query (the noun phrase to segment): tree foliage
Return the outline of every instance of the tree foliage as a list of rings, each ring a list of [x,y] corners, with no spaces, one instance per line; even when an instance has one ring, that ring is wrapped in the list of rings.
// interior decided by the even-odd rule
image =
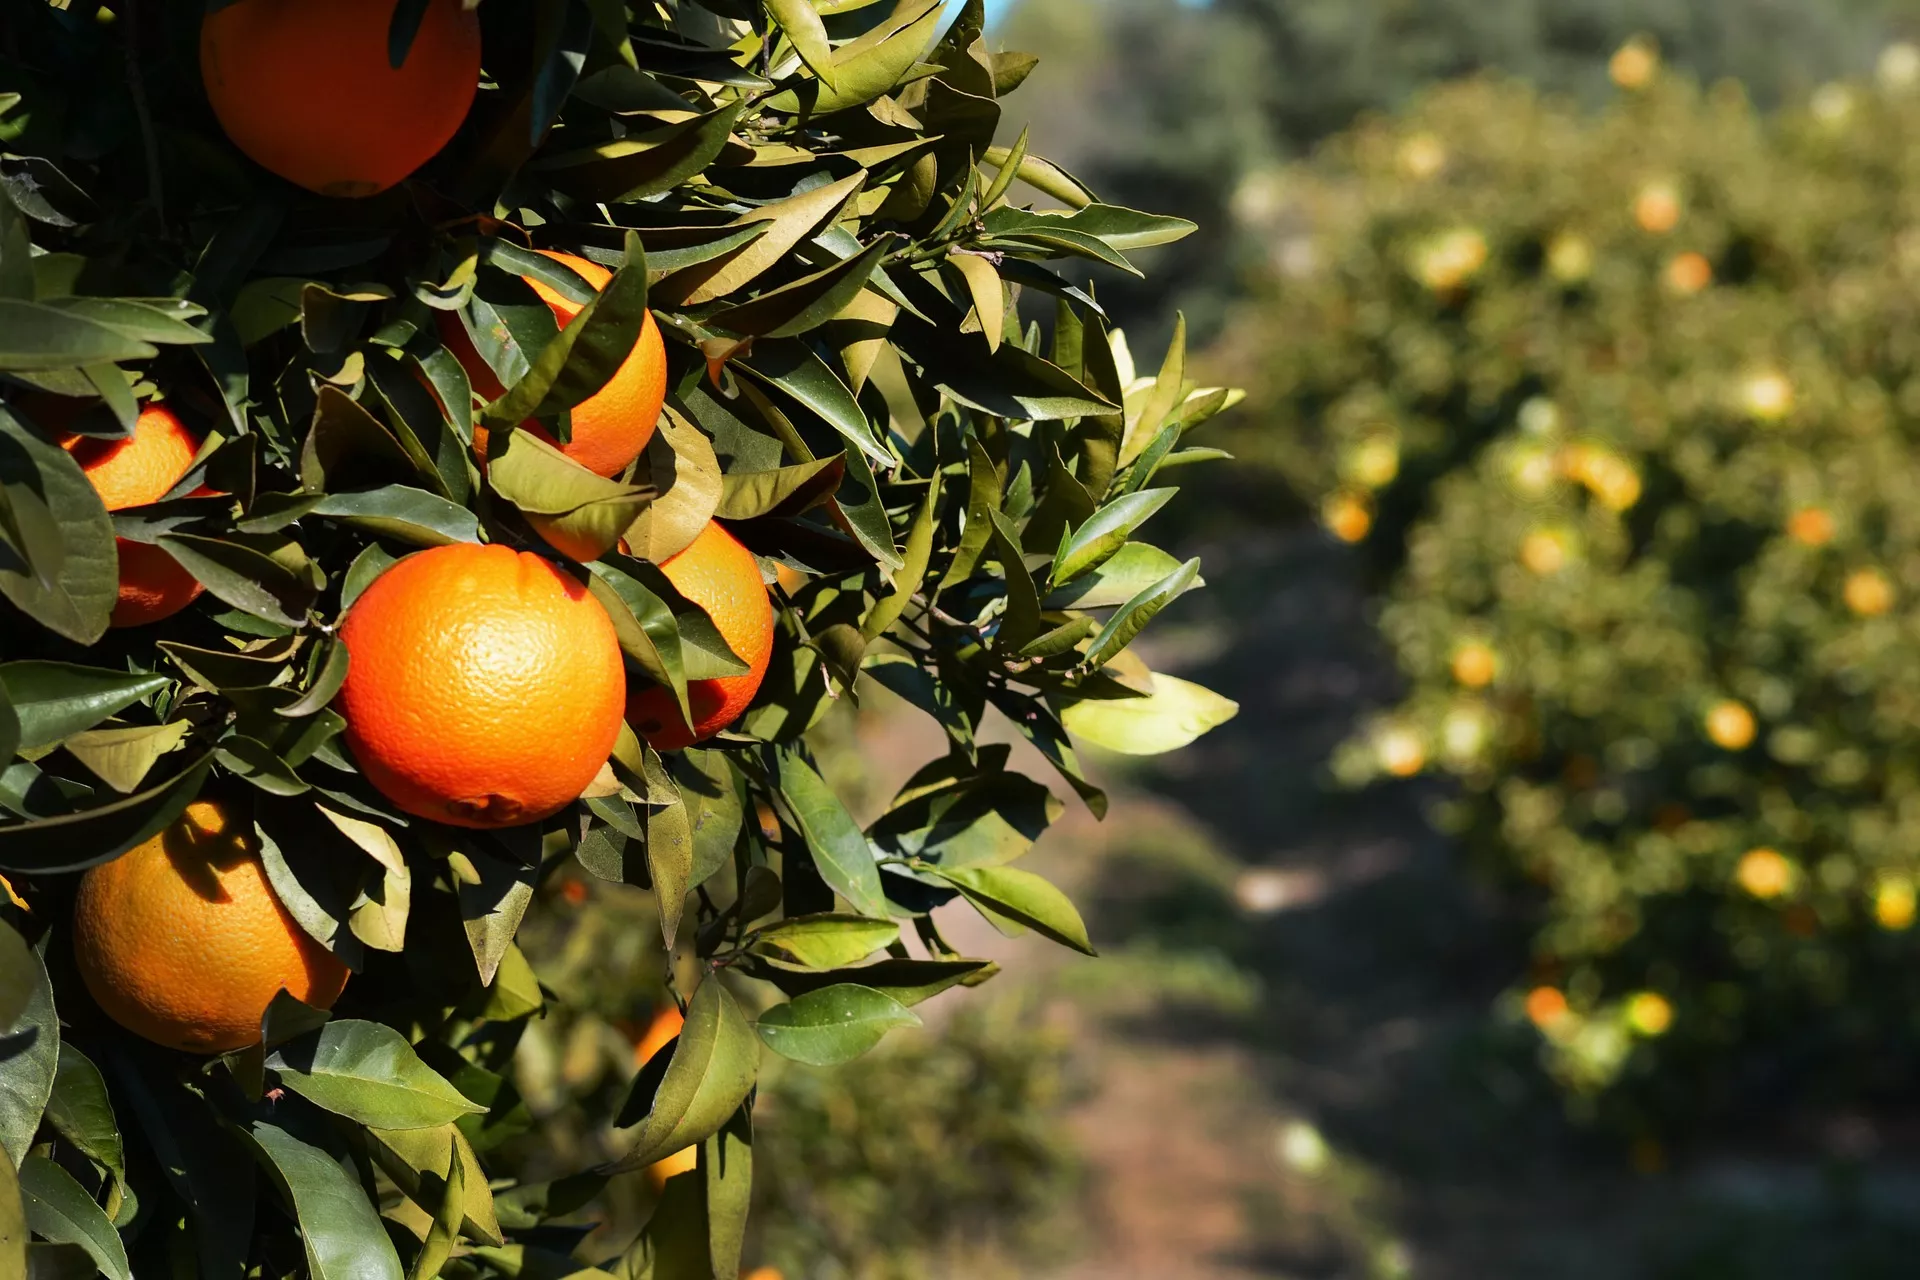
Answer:
[[[202,94],[194,53],[202,6],[129,2],[93,13],[36,3],[15,6],[0,47],[0,760],[0,866],[18,897],[0,911],[0,1272],[70,1265],[116,1277],[182,1267],[208,1277],[734,1276],[751,1189],[753,1086],[763,1051],[820,1064],[854,1059],[932,995],[995,970],[948,947],[929,913],[962,898],[998,926],[1090,949],[1072,902],[1017,861],[1063,807],[981,730],[1003,716],[1095,814],[1107,801],[1081,770],[1075,739],[1122,751],[1170,750],[1233,713],[1225,699],[1148,671],[1128,644],[1198,573],[1137,537],[1181,465],[1218,456],[1185,437],[1237,397],[1189,382],[1182,341],[1144,376],[1075,271],[1188,235],[1192,223],[1111,204],[1019,142],[995,146],[1003,106],[1034,60],[988,49],[976,0],[947,23],[939,0],[486,3],[479,100],[453,142],[403,186],[360,200],[318,198],[259,170],[224,140]],[[713,624],[655,569],[716,515],[779,576],[773,669],[743,720],[704,748],[660,756],[627,732],[588,796],[546,822],[487,831],[446,827],[396,810],[357,770],[332,703],[351,660],[334,634],[341,611],[396,556],[454,542],[497,542],[549,556],[589,588],[614,620],[631,680],[670,688],[739,668]],[[206,1061],[155,1049],[101,1018],[63,950],[73,875],[152,837],[197,796],[218,796],[252,820],[274,889],[296,922],[357,971],[332,1018],[284,997],[265,1012],[260,1045]],[[514,1062],[530,1020],[571,993],[546,990],[514,940],[524,916],[568,865],[657,899],[649,955],[685,1007],[685,1030],[608,1099],[620,1151],[531,1181],[502,1161],[530,1121]],[[949,745],[865,828],[821,777],[804,734],[866,676],[934,719]],[[531,416],[565,442],[569,409],[608,381],[649,308],[667,338],[670,393],[659,433],[625,476],[594,476],[516,425]],[[159,398],[205,440],[191,469],[162,502],[108,514],[57,431],[117,439]],[[613,1179],[692,1144],[700,1153],[630,1248],[583,1257],[577,1215]],[[111,631],[116,539],[158,547],[206,588],[200,602],[160,625]],[[522,277],[587,303],[593,291],[533,248],[570,250],[616,272],[591,306],[560,327]],[[441,342],[444,316],[465,327],[504,391],[486,399]],[[403,60],[419,5],[394,6],[392,56]]]
[[[1913,221],[1916,58],[1892,56],[1881,85],[1836,85],[1775,120],[1758,116],[1740,94],[1661,79],[1592,120],[1510,83],[1465,83],[1343,138],[1312,165],[1291,171],[1270,225],[1280,274],[1243,335],[1269,417],[1234,443],[1290,476],[1384,582],[1383,626],[1409,681],[1405,699],[1362,726],[1335,766],[1352,783],[1428,773],[1456,780],[1443,820],[1539,910],[1532,971],[1514,976],[1513,1009],[1537,1026],[1548,1067],[1572,1090],[1646,1132],[1804,1089],[1857,1100],[1905,1083],[1914,1058],[1915,750],[1912,633],[1915,590]]]

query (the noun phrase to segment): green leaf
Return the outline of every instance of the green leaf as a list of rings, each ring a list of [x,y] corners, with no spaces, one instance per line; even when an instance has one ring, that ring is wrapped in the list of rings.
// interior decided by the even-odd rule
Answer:
[[[989,218],[989,229],[994,233],[1050,223],[1093,237],[1120,251],[1157,246],[1179,241],[1197,230],[1197,224],[1181,218],[1150,214],[1119,206],[1091,203],[1066,216],[1028,211],[1003,210],[1000,223]]]
[[[893,573],[890,592],[876,601],[861,625],[862,633],[870,642],[886,633],[898,620],[911,600],[923,587],[931,558],[937,515],[938,485],[929,483],[925,498],[917,509],[909,529],[901,567]]]
[[[673,774],[692,821],[693,857],[688,884],[697,886],[731,863],[736,841],[744,822],[744,808],[737,789],[733,767],[724,752],[690,748],[666,759],[667,767]]]
[[[460,1169],[463,1219],[459,1230],[482,1243],[497,1245],[503,1242],[494,1199],[483,1167],[466,1135],[452,1123],[432,1128],[400,1130],[367,1129],[369,1149],[374,1160],[408,1198],[430,1212],[443,1205],[455,1163]]]
[[[951,335],[905,314],[896,322],[893,340],[903,353],[923,368],[929,380],[965,405],[996,416],[1020,420],[1054,420],[1115,413],[1119,407],[1047,361],[1010,343],[990,354],[973,343],[955,342]]]
[[[969,252],[954,252],[945,261],[962,277],[972,302],[972,316],[986,338],[989,351],[997,351],[1000,346],[1005,323],[1005,290],[1000,276],[986,256]]]
[[[1062,810],[1061,802],[1045,787],[1024,775],[1005,770],[1006,746],[983,746],[977,763],[958,753],[930,763],[908,780],[885,814],[875,821],[869,833],[873,841],[888,852],[927,859],[949,869],[1009,863],[1025,855]]]
[[[1178,491],[1170,487],[1127,494],[1108,503],[1072,532],[1057,551],[1049,576],[1055,586],[1069,582],[1099,567],[1126,545],[1132,533],[1164,505]]]
[[[267,1060],[284,1085],[324,1108],[362,1124],[385,1129],[420,1129],[446,1124],[464,1115],[484,1112],[419,1059],[404,1037],[380,1023],[338,1018],[310,1035],[283,1046]]]
[[[157,692],[171,683],[166,676],[132,674],[66,663],[36,660],[0,664],[0,683],[13,707],[20,726],[20,746],[28,750],[52,745],[93,726]]]
[[[1177,314],[1173,336],[1152,389],[1142,404],[1137,417],[1129,426],[1119,460],[1123,465],[1139,456],[1160,436],[1162,428],[1183,402],[1188,392],[1185,380],[1186,360],[1186,326],[1183,314]]]
[[[1017,651],[1039,635],[1042,628],[1037,588],[1025,564],[1017,533],[1010,519],[999,510],[989,510],[988,515],[994,526],[993,541],[1006,586],[1006,605],[995,640],[996,647]]]
[[[197,795],[214,758],[208,751],[176,775],[137,794],[105,806],[0,827],[0,869],[50,873],[80,870],[110,860],[162,831]]]
[[[619,556],[611,564],[605,559],[589,564],[587,587],[608,613],[623,653],[637,664],[655,682],[673,692],[683,721],[691,722],[686,690],[687,674],[683,643],[677,619],[643,565]]]
[[[1095,954],[1078,911],[1064,893],[1038,875],[1009,866],[977,867],[950,870],[924,863],[921,869],[949,883],[991,916],[1002,916],[1031,928],[1051,939],[1089,955]]]
[[[752,1127],[750,1106],[743,1105],[719,1132],[704,1141],[698,1167],[705,1180],[709,1264],[713,1276],[726,1277],[741,1275],[741,1258],[752,1199]]]
[[[600,477],[529,431],[515,430],[490,438],[489,482],[499,495],[520,509],[544,539],[574,559],[587,562],[595,561],[612,549],[651,499],[651,490]]]
[[[833,61],[833,53],[825,26],[811,0],[767,0],[767,10],[792,42],[795,51],[811,70],[831,89],[835,87],[836,79]]]
[[[861,915],[884,919],[887,914],[877,866],[867,838],[834,792],[797,751],[789,748],[778,751],[778,782],[780,791],[812,854],[822,879]]]
[[[1106,699],[1088,698],[1063,702],[1060,715],[1065,727],[1078,738],[1126,755],[1156,755],[1180,749],[1237,714],[1238,704],[1196,684],[1155,673],[1152,692],[1149,696]]]
[[[602,288],[533,359],[527,372],[482,412],[481,422],[496,430],[512,426],[529,418],[544,417],[575,407],[601,391],[634,350],[648,318],[648,278],[642,242],[636,232],[626,234],[626,261]]]
[[[1162,580],[1137,594],[1113,615],[1095,638],[1082,663],[1088,669],[1099,669],[1126,648],[1151,619],[1186,591],[1197,580],[1200,561],[1196,558],[1185,563]]]
[[[0,1044],[5,1046],[6,1057],[0,1059],[0,1147],[12,1154],[16,1165],[27,1156],[49,1100],[57,1073],[60,1038],[52,988],[45,968],[38,955],[29,953],[25,1009],[13,1019],[0,1025]]]
[[[466,1200],[465,1167],[454,1155],[454,1139],[447,1141],[448,1159],[441,1202],[434,1212],[430,1228],[408,1272],[408,1280],[436,1280],[442,1268],[450,1258],[464,1222]]]
[[[297,628],[306,624],[306,613],[316,594],[310,580],[265,554],[237,543],[199,535],[165,534],[156,543],[207,588],[210,593],[238,610],[280,625]]]
[[[151,358],[157,354],[157,347],[78,311],[66,311],[53,305],[0,297],[0,369],[15,372],[54,370],[105,362],[118,362]]]
[[[118,592],[118,561],[113,526],[99,496],[71,454],[29,430],[0,405],[0,543],[0,592],[35,621],[65,638],[87,646],[104,636]]]
[[[45,1115],[46,1121],[75,1148],[122,1179],[126,1171],[124,1144],[103,1077],[95,1064],[71,1044],[63,1041],[59,1047],[55,1079]]]
[[[884,992],[903,1005],[915,1005],[957,985],[978,985],[999,972],[993,961],[974,959],[921,960],[888,958],[872,964],[823,972],[768,967],[754,971],[754,976],[767,980],[792,997],[844,983],[856,983]]]
[[[323,385],[317,393],[312,421],[302,445],[299,466],[301,486],[308,493],[338,492],[396,481],[420,479],[423,468],[366,406],[332,385]],[[436,475],[429,459],[419,459],[428,475]]]
[[[814,969],[834,969],[857,963],[898,940],[900,930],[895,922],[852,915],[826,913],[789,918],[759,931],[751,950],[774,961]]]
[[[844,206],[861,190],[867,176],[864,170],[839,181],[821,186],[741,215],[732,225],[742,227],[760,223],[769,223],[767,232],[727,254],[674,272],[656,286],[655,293],[659,304],[678,310],[725,298],[743,288],[837,219]]]
[[[178,748],[192,727],[187,721],[176,721],[167,725],[126,727],[91,730],[72,735],[63,744],[65,749],[114,790],[125,796],[137,789],[160,757]]]
[[[733,127],[747,103],[743,99],[724,105],[711,112],[653,130],[636,133],[589,148],[559,153],[536,160],[530,169],[544,174],[560,190],[579,199],[610,203],[634,201],[671,189],[709,166],[727,146]]]
[[[882,235],[860,253],[786,285],[759,295],[753,300],[715,313],[706,321],[707,325],[742,335],[773,338],[788,337],[807,332],[839,316],[865,287],[877,266],[893,246],[893,237]],[[808,0],[791,0],[804,6]]]
[[[690,881],[693,858],[693,825],[678,789],[655,750],[643,746],[643,766],[646,789],[646,850],[649,870],[658,904],[665,950],[672,952]]]
[[[658,564],[690,545],[715,514],[725,484],[712,442],[699,428],[670,406],[663,410],[656,432],[651,437],[634,476],[634,484],[651,484],[657,495],[623,535],[636,558]]]
[[[714,514],[726,520],[748,520],[770,515],[797,516],[828,500],[839,486],[846,469],[845,454],[837,454],[830,457],[779,468],[771,471],[735,471],[724,475],[722,495]]]
[[[819,989],[762,1013],[756,1028],[762,1041],[786,1058],[815,1066],[838,1066],[869,1052],[893,1028],[921,1025],[919,1017],[888,995],[870,988],[849,983]]]
[[[1055,587],[1043,601],[1043,607],[1050,610],[1106,608],[1124,604],[1181,567],[1181,562],[1169,553],[1145,543],[1127,543],[1096,569],[1078,576],[1073,582]],[[1205,585],[1197,575],[1188,585],[1189,590]]]
[[[759,1042],[731,994],[727,992],[716,975],[709,975],[695,992],[686,1011],[685,1022],[631,1151],[600,1170],[608,1174],[644,1167],[718,1131],[749,1094],[757,1073]]]
[[[767,104],[776,111],[822,114],[860,105],[889,92],[906,76],[932,42],[944,11],[944,0],[902,0],[892,14],[864,34],[834,51],[834,76],[807,83],[774,96]]]
[[[519,866],[468,847],[465,855],[480,877],[477,884],[462,879],[457,892],[460,911],[481,982],[491,985],[532,898],[536,868]]]
[[[409,486],[391,485],[373,490],[326,495],[313,509],[313,515],[413,546],[430,547],[460,542],[480,542],[479,524],[471,511],[435,494]]]
[[[30,1231],[51,1242],[80,1246],[108,1280],[133,1280],[123,1241],[105,1212],[65,1169],[43,1156],[31,1155],[19,1166],[19,1189]]]
[[[896,462],[875,434],[872,426],[851,390],[811,347],[795,339],[758,341],[750,354],[736,357],[730,365],[769,385],[779,389],[822,419],[846,440],[882,467],[890,469]]]
[[[29,1233],[16,1170],[12,1156],[0,1147],[0,1274],[22,1276],[28,1275],[27,1248]]]
[[[40,962],[38,958],[17,931],[0,921],[0,1027],[10,1026],[21,1018],[30,1003]]]
[[[1083,208],[1094,202],[1095,197],[1088,187],[1055,163],[1030,154],[1018,161],[1011,160],[1011,148],[992,145],[985,150],[981,159],[995,167],[1014,167],[1019,180],[1073,208]]]
[[[344,1153],[295,1136],[291,1131],[264,1119],[255,1119],[240,1130],[254,1147],[298,1223],[311,1280],[403,1280],[403,1271],[392,1243],[353,1166]],[[311,1137],[324,1138],[317,1130]]]
[[[959,544],[936,589],[936,594],[964,580],[972,574],[995,531],[991,515],[1001,506],[1002,486],[998,471],[978,437],[968,434],[968,497],[965,523]]]

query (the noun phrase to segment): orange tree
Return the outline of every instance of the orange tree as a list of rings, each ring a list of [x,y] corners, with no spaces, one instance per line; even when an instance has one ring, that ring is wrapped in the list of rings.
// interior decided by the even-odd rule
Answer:
[[[1172,750],[1233,712],[1206,689],[1147,671],[1127,647],[1153,616],[1199,582],[1196,569],[1132,535],[1171,495],[1164,473],[1216,454],[1182,440],[1234,396],[1189,383],[1178,339],[1156,376],[1138,376],[1095,298],[1060,271],[1184,237],[1192,224],[1101,203],[1068,173],[994,135],[1033,58],[987,48],[978,0],[946,24],[940,0],[540,0],[482,5],[445,0],[126,0],[96,8],[23,2],[0,37],[0,910],[0,1272],[346,1277],[735,1276],[751,1191],[753,1085],[762,1052],[834,1066],[917,1020],[914,1003],[995,972],[949,947],[930,913],[961,899],[994,923],[1087,950],[1085,926],[1062,892],[1015,865],[1062,806],[981,732],[996,715],[1097,814],[1107,802],[1079,767],[1075,738],[1134,753]],[[591,1126],[618,1136],[617,1156],[532,1181],[506,1145],[529,1124],[514,1065],[526,1023],[569,995],[544,988],[514,937],[570,866],[655,900],[641,956],[685,1018]],[[935,720],[948,743],[864,830],[820,776],[804,734],[866,676]],[[630,1247],[589,1257],[580,1220],[611,1180],[678,1154],[682,1165]]]
[[[1509,1007],[1574,1096],[1644,1133],[1790,1097],[1859,1101],[1909,1087],[1915,1060],[1916,749],[1913,651],[1920,572],[1915,524],[1914,195],[1920,51],[1889,49],[1877,85],[1832,85],[1780,116],[1758,116],[1735,85],[1701,91],[1661,75],[1651,49],[1630,44],[1611,63],[1624,92],[1606,113],[1587,115],[1506,82],[1456,84],[1351,135],[1265,192],[1283,285],[1246,332],[1280,428],[1244,441],[1319,502],[1330,533],[1352,544],[1383,583],[1382,628],[1407,678],[1404,698],[1362,725],[1334,765],[1352,783],[1433,774],[1455,780],[1443,821],[1515,886],[1537,925],[1531,971],[1515,974]]]

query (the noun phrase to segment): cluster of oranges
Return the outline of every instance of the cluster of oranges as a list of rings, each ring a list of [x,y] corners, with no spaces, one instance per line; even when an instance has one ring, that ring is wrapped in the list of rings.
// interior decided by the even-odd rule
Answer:
[[[337,626],[350,666],[335,703],[346,719],[345,741],[366,779],[403,813],[460,828],[496,828],[542,821],[579,799],[607,762],[626,721],[657,750],[676,750],[719,733],[743,714],[765,675],[774,639],[771,601],[756,558],[722,525],[710,521],[689,545],[659,566],[677,590],[707,613],[748,671],[689,683],[690,723],[669,691],[650,684],[630,690],[613,622],[577,576],[541,555],[500,545],[452,544],[414,553],[393,564],[356,598]],[[219,801],[198,801],[160,835],[85,875],[75,904],[74,947],[81,974],[103,1010],[130,1030],[173,1049],[210,1054],[257,1043],[264,1009],[281,988],[311,1005],[329,1008],[347,983],[347,967],[297,925],[272,891],[245,811]],[[362,197],[390,188],[434,156],[460,128],[480,82],[479,19],[458,0],[430,0],[402,65],[389,65],[390,0],[245,0],[206,17],[200,53],[207,95],[229,138],[261,165],[323,196]],[[626,472],[653,436],[666,392],[666,357],[659,329],[649,314],[629,356],[600,391],[573,409],[566,455],[607,477]],[[111,511],[147,506],[180,489],[200,453],[200,441],[167,403],[145,404],[130,436],[110,441],[71,433],[62,441]],[[203,586],[159,545],[121,539],[115,626],[150,625],[189,607]],[[457,321],[443,313],[443,339],[482,396],[505,393]],[[547,254],[598,290],[610,279],[606,269],[571,254]],[[316,64],[354,92],[316,96],[303,91]],[[563,326],[582,306],[528,277]],[[475,431],[480,465],[487,464],[487,433]],[[518,427],[552,440],[536,422]]]

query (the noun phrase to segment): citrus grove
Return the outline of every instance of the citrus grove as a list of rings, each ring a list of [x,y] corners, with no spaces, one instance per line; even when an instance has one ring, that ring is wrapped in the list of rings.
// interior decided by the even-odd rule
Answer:
[[[1456,84],[1344,137],[1282,183],[1289,197],[1273,214],[1277,278],[1244,327],[1243,368],[1257,369],[1270,420],[1234,439],[1319,502],[1330,537],[1351,544],[1384,593],[1381,626],[1406,677],[1404,698],[1365,719],[1333,764],[1347,782],[1428,775],[1437,819],[1506,882],[1535,935],[1530,965],[1514,974],[1508,1013],[1586,1114],[1598,1112],[1646,1141],[1793,1096],[1843,1107],[1906,1085],[1920,1050],[1912,1015],[1916,953],[1915,601],[1919,602],[1913,288],[1920,238],[1912,217],[1920,104],[1913,49],[1891,50],[1876,82],[1827,85],[1803,105],[1762,117],[1730,83],[1703,93],[1636,43],[1614,61],[1615,101],[1591,115],[1493,79]]]
[[[1190,382],[1180,329],[1157,372],[1137,373],[1086,279],[1195,228],[1102,201],[1001,121],[1033,58],[989,48],[979,2],[704,0],[653,6],[606,0],[221,0],[69,6],[25,0],[0,35],[0,887],[0,1274],[363,1280],[553,1276],[729,1280],[752,1269],[753,1110],[762,1055],[833,1068],[921,1021],[913,1005],[996,973],[942,934],[953,911],[1091,951],[1071,900],[1019,861],[1070,798],[1105,813],[1077,751],[1169,752],[1234,714],[1230,701],[1144,666],[1131,642],[1200,579],[1197,568],[1138,538],[1181,466],[1220,455],[1185,438],[1239,396]],[[946,745],[864,826],[820,775],[807,731],[879,685],[925,715]],[[585,999],[654,1028],[621,1045],[617,1081],[558,1129],[585,1135],[558,1168],[519,1090],[544,1017]],[[604,992],[612,956],[549,986],[516,942],[523,923],[576,909],[588,886],[628,912],[616,950],[647,988]],[[638,1237],[592,1232],[605,1204],[649,1203]],[[1006,737],[1030,742],[1045,781],[1016,772]]]

